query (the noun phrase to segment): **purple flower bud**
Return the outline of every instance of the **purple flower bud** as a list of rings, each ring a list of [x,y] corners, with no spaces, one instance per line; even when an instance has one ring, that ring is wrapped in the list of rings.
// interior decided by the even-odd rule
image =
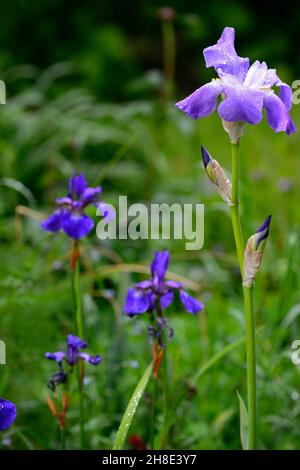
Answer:
[[[244,276],[243,285],[246,287],[252,287],[254,283],[255,277],[259,270],[260,265],[266,242],[269,234],[269,230],[271,221],[271,216],[270,214],[260,226],[254,235],[251,236],[248,240],[246,246],[244,258]]]
[[[231,183],[225,174],[225,173],[220,165],[217,160],[213,159],[209,153],[203,145],[201,145],[202,160],[208,176],[214,185],[216,186],[219,193],[223,200],[230,206],[232,205],[231,196]]]

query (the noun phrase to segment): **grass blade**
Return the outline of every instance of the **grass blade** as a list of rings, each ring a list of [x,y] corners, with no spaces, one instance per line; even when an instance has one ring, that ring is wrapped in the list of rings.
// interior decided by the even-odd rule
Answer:
[[[147,368],[137,386],[128,404],[122,419],[118,430],[116,436],[113,448],[113,450],[122,450],[127,435],[138,406],[141,398],[142,397],[151,375],[152,371],[152,362]]]

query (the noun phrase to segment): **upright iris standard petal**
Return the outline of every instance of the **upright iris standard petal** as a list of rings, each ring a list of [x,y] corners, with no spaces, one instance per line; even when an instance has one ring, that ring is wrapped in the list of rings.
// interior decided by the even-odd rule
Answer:
[[[166,272],[168,268],[170,257],[170,253],[167,251],[164,251],[160,252],[155,252],[154,254],[154,258],[151,264],[151,271],[153,280],[158,282],[158,283],[162,282],[165,276]]]
[[[183,290],[180,290],[180,299],[186,311],[192,314],[195,314],[203,310],[204,306],[202,303],[188,294]]]
[[[11,426],[14,421],[16,417],[16,405],[13,403],[3,398],[0,398],[0,431],[5,430],[6,430]]]
[[[90,217],[85,214],[79,212],[71,213],[66,214],[63,220],[63,229],[68,236],[72,238],[77,240],[85,236],[93,229],[94,225],[94,221]]]
[[[142,289],[130,288],[127,293],[126,301],[125,302],[124,311],[128,316],[132,316],[144,313],[148,310],[151,304],[149,293],[146,292]]]
[[[69,188],[70,196],[75,195],[79,198],[81,197],[87,187],[86,177],[82,174],[78,174],[80,175],[73,175],[70,179],[69,184]]]
[[[214,67],[216,71],[220,69],[224,72],[237,77],[242,80],[244,79],[249,67],[249,58],[242,58],[237,55],[234,44],[235,36],[235,29],[230,27],[225,27],[221,36],[217,43],[213,46],[208,47],[204,49],[203,53],[207,67]]]
[[[70,334],[67,338],[67,345],[78,349],[83,349],[87,348],[87,342],[83,340],[77,336]]]
[[[209,116],[211,114],[215,111],[217,104],[217,97],[221,94],[223,90],[223,86],[220,80],[213,80],[213,81],[201,87],[189,96],[176,104],[177,107],[184,112],[194,119],[197,119]]]
[[[98,198],[99,194],[101,194],[102,190],[100,186],[99,187],[93,188],[87,187],[83,192],[81,196],[81,200],[82,200],[84,206],[96,202]]]

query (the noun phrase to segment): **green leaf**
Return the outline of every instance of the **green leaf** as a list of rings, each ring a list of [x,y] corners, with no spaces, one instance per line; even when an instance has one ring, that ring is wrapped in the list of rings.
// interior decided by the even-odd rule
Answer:
[[[248,414],[246,406],[244,401],[238,391],[237,392],[238,399],[239,401],[240,421],[240,436],[242,448],[244,450],[249,450],[249,446],[248,425]]]
[[[122,419],[118,430],[116,436],[113,448],[113,450],[122,450],[127,435],[138,406],[150,378],[152,371],[152,362],[147,368],[137,386],[128,404]]]

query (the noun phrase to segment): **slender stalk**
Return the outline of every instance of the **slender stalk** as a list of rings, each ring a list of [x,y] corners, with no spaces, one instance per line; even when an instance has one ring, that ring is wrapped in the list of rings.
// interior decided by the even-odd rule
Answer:
[[[79,246],[78,242],[74,242],[72,249],[71,271],[72,287],[74,301],[75,317],[75,323],[76,331],[77,335],[81,338],[83,337],[83,310],[81,289],[80,282],[79,250]],[[79,402],[80,422],[80,435],[81,449],[84,449],[84,441],[85,443],[84,434],[84,392],[83,388],[84,372],[84,368],[83,363],[78,363],[77,368],[77,376],[79,396],[80,404]]]
[[[65,428],[61,428],[61,450],[65,450],[66,448],[66,435]]]
[[[152,402],[151,419],[150,438],[150,447],[153,451],[154,449],[155,427],[156,408],[157,388],[157,378],[153,376],[152,395]]]
[[[162,432],[160,442],[160,449],[164,448],[165,441],[167,437],[168,433],[168,425],[169,403],[169,397],[168,374],[168,367],[167,356],[167,352],[165,349],[163,359],[163,421]]]
[[[238,143],[234,144],[231,144],[232,160],[232,186],[231,199],[233,204],[230,208],[230,212],[232,224],[236,247],[237,255],[241,273],[242,277],[243,275],[244,249],[244,245],[242,229],[240,220],[239,207],[239,144]]]
[[[244,300],[246,319],[246,338],[247,360],[247,379],[248,401],[248,422],[249,444],[249,450],[255,450],[257,446],[257,416],[256,393],[256,368],[255,345],[255,326],[253,308],[253,288],[243,287],[244,296]]]
[[[246,341],[247,363],[247,391],[248,413],[249,447],[253,451],[257,446],[257,416],[256,393],[256,370],[255,347],[255,326],[253,308],[253,288],[243,287],[244,302],[246,319]],[[239,143],[231,144],[232,162],[232,186],[231,199],[233,204],[230,208],[230,212],[238,260],[242,277],[244,273],[244,245],[242,228],[240,220],[239,205]]]
[[[163,52],[164,70],[165,85],[164,92],[165,101],[169,101],[172,97],[174,86],[175,62],[175,41],[174,24],[172,20],[167,21],[162,21]]]

